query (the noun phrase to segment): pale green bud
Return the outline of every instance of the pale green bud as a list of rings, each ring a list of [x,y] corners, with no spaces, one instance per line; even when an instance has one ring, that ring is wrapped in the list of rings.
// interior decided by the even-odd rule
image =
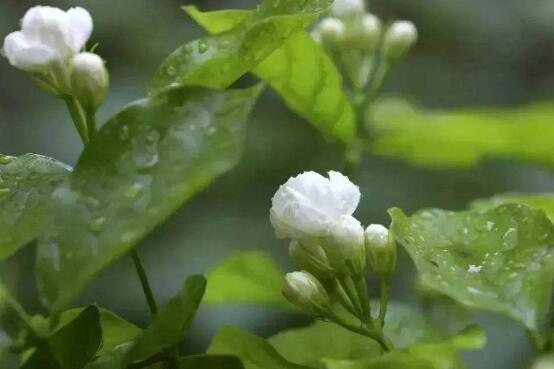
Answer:
[[[322,317],[326,315],[330,308],[330,300],[326,291],[322,285],[314,276],[307,272],[303,271],[299,272],[286,273],[285,282],[283,289],[283,294],[288,301],[314,316]]]
[[[329,235],[324,247],[329,259],[331,266],[340,273],[352,276],[357,276],[361,274],[366,266],[366,262],[364,242],[364,231],[360,222],[353,217],[348,215],[343,215],[331,226]]]
[[[73,67],[71,75],[71,86],[74,97],[80,102],[84,109],[89,110],[95,110],[103,103],[109,87],[109,76],[103,60],[98,55],[87,52],[76,54],[73,60]]]
[[[326,46],[331,47],[335,47],[339,45],[345,36],[345,25],[341,19],[333,17],[329,17],[323,19],[318,25],[316,29],[317,34],[321,43]]]
[[[364,15],[361,21],[361,39],[365,46],[368,50],[373,51],[378,43],[380,35],[382,30],[382,26],[381,22],[379,18],[372,14],[364,14]]]
[[[401,57],[416,43],[418,36],[417,29],[413,22],[407,21],[396,21],[388,28],[385,34],[383,47],[385,57],[390,60],[395,60]]]
[[[334,271],[330,264],[328,257],[320,243],[313,240],[304,240],[300,241],[294,240],[290,242],[289,250],[289,254],[294,265],[301,270],[305,270],[317,277],[323,280],[328,279],[333,277]]]
[[[331,8],[331,15],[339,17],[345,17],[354,16],[363,13],[365,10],[365,0],[335,0]]]
[[[378,224],[373,224],[368,226],[365,232],[365,244],[368,263],[372,270],[383,277],[389,278],[394,272],[396,268],[396,261],[397,257],[396,244],[394,238],[387,228]]]

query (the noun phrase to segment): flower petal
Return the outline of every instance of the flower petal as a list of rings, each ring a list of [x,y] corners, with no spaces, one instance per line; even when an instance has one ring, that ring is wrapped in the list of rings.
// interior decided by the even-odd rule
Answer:
[[[328,172],[331,190],[336,201],[336,206],[342,214],[352,215],[358,206],[361,196],[359,187],[354,184],[345,176],[339,172],[333,171]]]
[[[76,7],[68,10],[67,13],[69,20],[71,28],[72,38],[71,47],[74,52],[79,52],[84,46],[90,37],[93,29],[93,21],[91,16],[89,12],[85,9],[81,7]]]
[[[50,66],[58,60],[58,53],[54,50],[39,44],[34,44],[29,42],[26,37],[21,31],[17,31],[10,34],[5,38],[2,52],[13,66],[29,72],[42,72],[48,70]]]
[[[72,36],[69,18],[65,12],[57,8],[46,6],[35,6],[27,11],[22,21],[22,31],[30,43],[36,44],[40,43],[45,47],[55,50],[59,53],[61,59],[66,58],[69,53]]]

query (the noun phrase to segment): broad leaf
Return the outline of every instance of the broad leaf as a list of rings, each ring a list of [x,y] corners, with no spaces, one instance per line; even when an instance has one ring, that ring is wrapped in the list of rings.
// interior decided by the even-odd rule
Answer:
[[[331,0],[282,0],[278,1],[270,0],[264,0],[249,17],[229,31],[212,36],[204,37],[186,44],[174,51],[162,64],[158,70],[151,84],[150,91],[158,91],[172,85],[194,85],[215,88],[223,88],[227,87],[251,70],[294,34],[301,31],[328,8],[332,2]]]
[[[554,226],[543,212],[523,205],[509,204],[482,211],[474,210],[455,212],[434,209],[421,211],[408,218],[400,209],[389,210],[393,220],[392,229],[395,236],[408,252],[414,261],[423,281],[428,287],[443,293],[468,306],[502,313],[520,322],[530,329],[537,330],[549,307],[554,273]]]
[[[534,208],[543,210],[550,219],[550,220],[554,222],[554,194],[535,194],[513,193],[507,193],[505,194],[497,195],[490,198],[476,200],[471,205],[472,208],[485,210],[496,207],[502,204],[517,203],[526,205]]]
[[[11,337],[7,333],[0,329],[0,369],[11,369],[19,367],[19,361],[15,353],[11,352],[10,348],[13,343]],[[1,304],[1,297],[0,302]]]
[[[179,369],[245,369],[241,361],[237,357],[225,355],[193,355],[195,356],[190,356],[179,359]],[[165,369],[166,367],[164,363],[159,363],[155,365],[147,367],[146,369]]]
[[[193,319],[204,294],[206,286],[206,280],[202,275],[197,275],[188,278],[178,296],[169,301],[156,315],[151,323],[137,339],[134,345],[127,356],[126,362],[132,363],[146,359],[169,348],[176,346],[185,336]]]
[[[82,311],[77,317],[61,327],[38,345],[34,352],[27,361],[23,364],[23,369],[78,369],[82,368],[94,358],[102,343],[102,333],[98,308],[94,306],[90,306]]]
[[[99,309],[99,314],[100,324],[102,331],[102,346],[98,354],[100,356],[104,355],[114,350],[118,346],[133,340],[141,333],[141,329],[110,311],[105,309]],[[71,309],[60,314],[59,319],[59,326],[62,326],[74,319],[84,310],[82,309]]]
[[[225,354],[234,355],[240,358],[246,369],[310,369],[308,367],[292,363],[283,358],[267,341],[261,338],[237,328],[229,326],[224,326],[219,331],[214,338],[208,350],[209,354]]]
[[[0,260],[5,259],[26,244],[34,239],[41,230],[49,214],[47,207],[47,202],[53,189],[67,178],[71,171],[71,168],[54,159],[34,154],[26,154],[18,157],[13,157],[0,155]]]
[[[281,293],[284,273],[279,268],[264,252],[249,251],[236,254],[226,259],[208,275],[209,284],[206,292],[205,301],[210,304],[239,303],[260,304],[291,309],[292,305],[285,299]]]
[[[129,251],[158,224],[163,221],[196,193],[204,188],[216,177],[232,168],[239,158],[242,150],[246,119],[261,89],[257,87],[243,90],[215,91],[197,88],[179,88],[133,103],[107,122],[95,136],[78,161],[73,175],[66,185],[57,189],[52,195],[57,201],[52,216],[52,223],[40,241],[37,259],[38,280],[42,299],[57,311],[71,303],[99,271]]]
[[[371,149],[375,154],[396,157],[414,164],[426,167],[467,167],[476,165],[480,160],[493,158],[528,161],[543,165],[549,168],[554,168],[554,139],[554,126],[551,121],[554,114],[554,104],[540,104],[517,108],[487,108],[452,111],[426,111],[396,100],[390,100],[376,104],[371,117],[372,143]]]
[[[253,70],[258,77],[265,81],[283,97],[289,107],[311,123],[327,136],[347,143],[354,137],[355,129],[355,115],[350,102],[343,90],[342,78],[334,63],[321,46],[314,41],[308,33],[302,31],[295,34],[286,41]],[[189,6],[184,9],[203,27],[212,33],[218,33],[232,28],[246,17],[248,13],[241,10],[231,11],[200,12],[195,6]]]

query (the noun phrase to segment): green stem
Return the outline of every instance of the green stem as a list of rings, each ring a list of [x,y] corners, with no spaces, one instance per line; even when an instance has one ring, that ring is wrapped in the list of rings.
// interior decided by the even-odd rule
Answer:
[[[362,308],[363,313],[364,321],[371,321],[371,311],[370,302],[368,294],[366,281],[364,275],[362,274],[355,278],[355,283],[357,290],[359,298],[360,297]]]
[[[382,279],[380,285],[380,303],[379,314],[378,318],[379,326],[382,327],[384,326],[390,294],[390,284],[388,280],[384,279]]]
[[[71,117],[78,132],[85,146],[89,144],[89,134],[85,114],[80,104],[74,97],[70,96],[65,96],[64,99],[65,102]]]
[[[96,132],[96,111],[94,110],[88,109],[85,111],[86,117],[86,124],[87,126],[89,139],[93,138]]]
[[[331,321],[341,326],[346,329],[358,334],[368,337],[378,342],[381,347],[384,351],[391,351],[393,348],[389,341],[385,338],[383,332],[379,329],[375,330],[366,328],[367,327],[353,325],[343,320],[339,317],[333,314],[332,314],[327,318]]]
[[[351,301],[346,292],[338,280],[336,280],[336,289],[339,295],[341,305],[350,313],[355,317],[359,314],[357,313],[355,308]]]
[[[350,301],[354,307],[356,311],[356,317],[361,318],[363,317],[363,311],[362,307],[361,302],[358,295],[357,290],[351,278],[347,276],[340,278],[339,282],[346,293]]]
[[[150,310],[151,314],[154,315],[156,314],[158,310],[156,301],[154,296],[149,282],[144,268],[142,264],[139,256],[137,251],[133,250],[131,254],[135,267],[138,276]]]

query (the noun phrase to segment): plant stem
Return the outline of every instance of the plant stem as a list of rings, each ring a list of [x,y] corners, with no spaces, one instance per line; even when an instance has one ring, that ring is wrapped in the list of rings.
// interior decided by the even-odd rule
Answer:
[[[390,294],[390,285],[389,281],[385,279],[381,279],[380,288],[380,304],[378,320],[380,327],[384,326]]]
[[[368,294],[366,281],[364,275],[362,274],[357,276],[355,282],[362,306],[364,318],[364,321],[371,321],[371,311],[370,302]]]
[[[96,111],[91,109],[87,109],[85,112],[86,116],[86,126],[87,124],[88,134],[89,140],[92,139],[96,132]]]
[[[362,305],[355,286],[351,278],[347,276],[339,280],[338,280],[341,286],[346,293],[350,301],[354,307],[356,311],[356,317],[361,318],[363,317],[363,310]]]
[[[327,318],[333,322],[341,326],[346,329],[358,334],[368,337],[378,342],[381,347],[384,351],[391,351],[393,348],[389,341],[385,337],[381,329],[372,330],[362,326],[357,326],[349,323],[343,320],[339,317],[333,314]]]
[[[133,250],[131,254],[135,267],[138,276],[145,296],[152,316],[156,314],[158,310],[156,301],[154,296],[149,282],[144,268],[142,264],[139,256],[137,251]]]
[[[336,288],[338,293],[340,297],[340,302],[343,307],[350,313],[354,316],[355,316],[359,315],[351,301],[346,292],[338,280],[336,280]]]
[[[64,102],[65,102],[71,117],[82,141],[85,146],[89,143],[89,129],[87,128],[87,124],[85,114],[80,104],[74,97],[70,96],[64,96]]]

